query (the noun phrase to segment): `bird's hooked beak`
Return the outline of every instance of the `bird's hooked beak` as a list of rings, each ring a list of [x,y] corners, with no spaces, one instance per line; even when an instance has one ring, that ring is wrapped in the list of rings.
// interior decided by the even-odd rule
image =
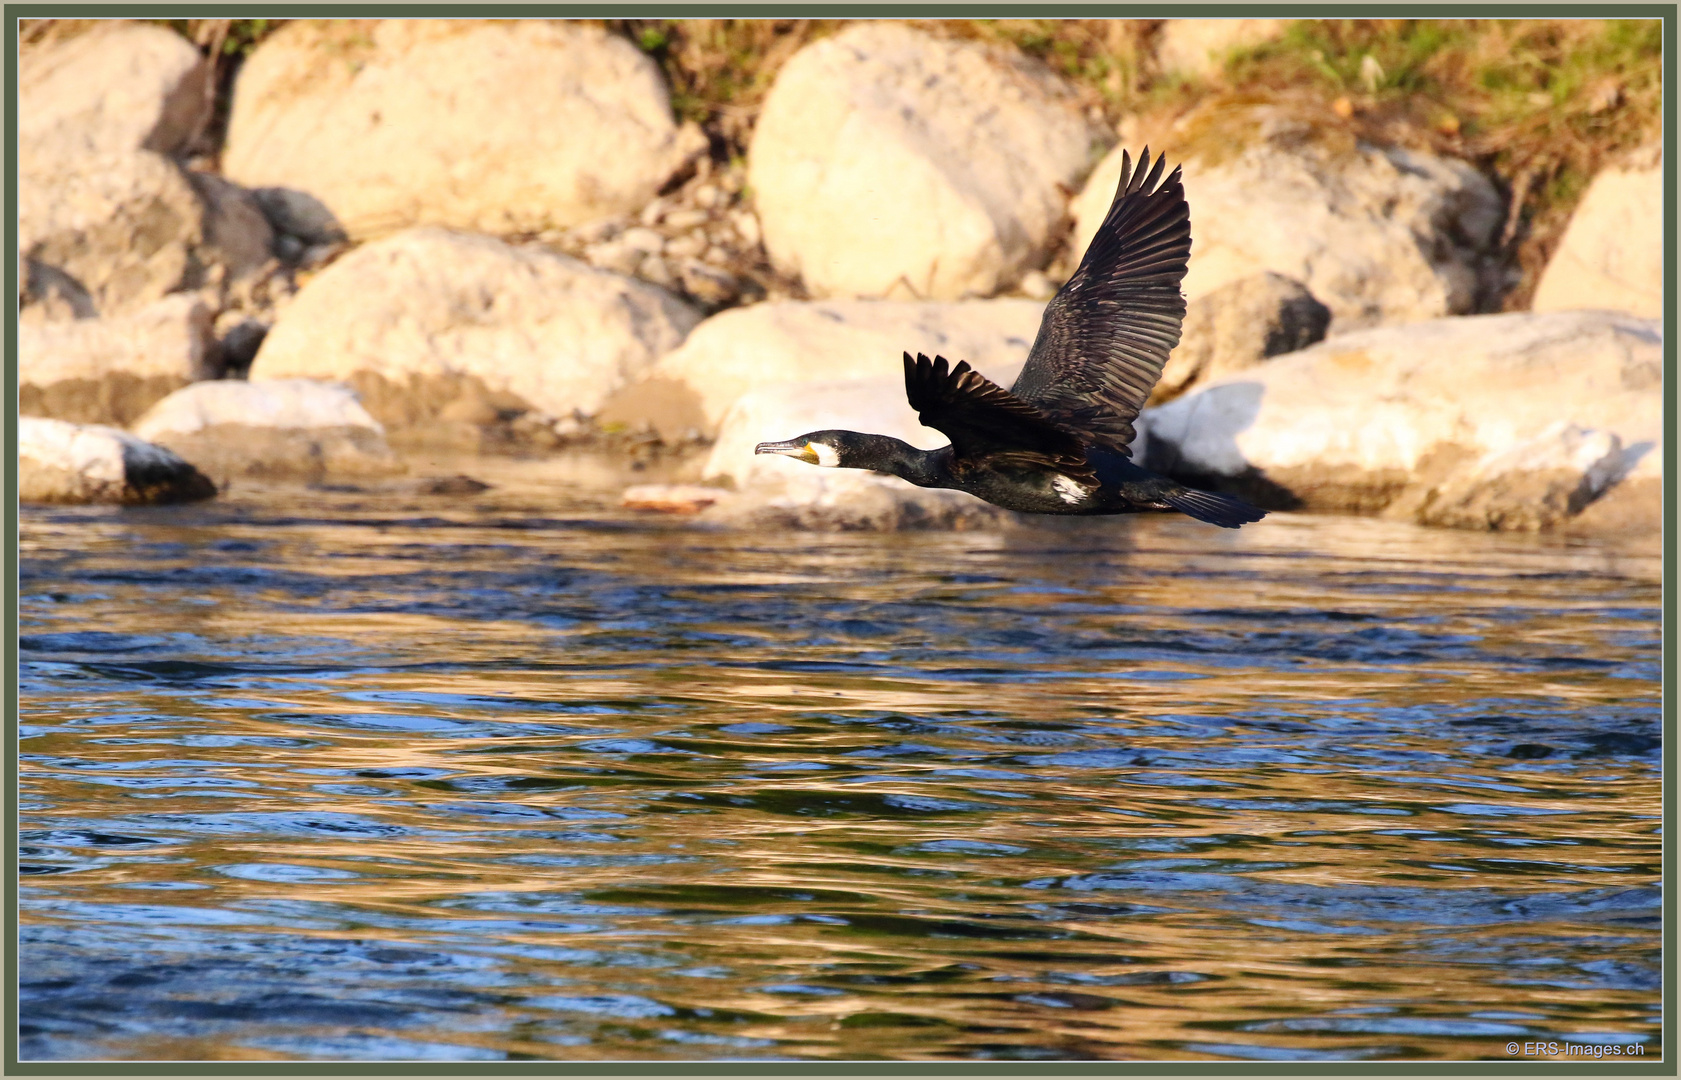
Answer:
[[[819,464],[819,456],[811,443],[801,440],[792,440],[779,442],[764,442],[756,445],[754,454],[774,454],[791,457],[810,464]]]

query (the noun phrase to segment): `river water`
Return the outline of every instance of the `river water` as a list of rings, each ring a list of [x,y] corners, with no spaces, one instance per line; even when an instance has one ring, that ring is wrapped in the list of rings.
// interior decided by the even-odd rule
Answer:
[[[1568,1042],[1655,1061],[1660,1052],[1660,560],[1654,547],[1430,530],[1373,520],[1277,515],[1234,534],[1166,515],[932,534],[753,534],[634,514],[548,465],[504,463],[480,496],[417,495],[412,483],[369,490],[239,487],[209,505],[157,509],[29,508],[21,523],[21,1056],[26,1059],[768,1060],[923,1059],[1511,1059],[1508,1043]]]

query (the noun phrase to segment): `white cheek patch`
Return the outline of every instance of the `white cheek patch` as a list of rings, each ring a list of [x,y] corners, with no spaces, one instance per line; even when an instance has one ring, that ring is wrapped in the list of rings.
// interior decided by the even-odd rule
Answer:
[[[1084,500],[1088,494],[1088,490],[1077,482],[1064,475],[1056,474],[1053,478],[1053,485],[1064,502],[1071,504],[1076,504]]]
[[[818,465],[825,467],[838,467],[840,455],[833,447],[819,442],[812,442],[807,445],[816,456]]]

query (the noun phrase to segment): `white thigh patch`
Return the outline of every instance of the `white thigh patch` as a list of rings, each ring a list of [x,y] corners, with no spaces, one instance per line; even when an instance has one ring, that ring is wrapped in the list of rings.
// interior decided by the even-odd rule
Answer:
[[[1053,485],[1062,499],[1068,504],[1076,504],[1085,500],[1089,493],[1087,489],[1072,479],[1062,474],[1056,474],[1053,478]]]

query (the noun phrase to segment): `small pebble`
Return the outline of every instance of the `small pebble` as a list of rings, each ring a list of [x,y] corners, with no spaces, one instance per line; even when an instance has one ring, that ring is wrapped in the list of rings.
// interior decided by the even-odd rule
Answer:
[[[712,184],[703,184],[695,189],[693,193],[693,199],[697,206],[708,209],[715,208],[725,201],[724,193],[716,186]]]
[[[708,245],[705,237],[692,232],[668,241],[664,248],[664,256],[681,259],[686,258],[697,257],[705,251]]]
[[[761,231],[757,217],[753,212],[744,210],[732,215],[731,221],[737,232],[748,245],[757,245],[761,239]]]
[[[643,259],[637,271],[637,276],[650,283],[666,287],[676,285],[676,280],[665,260],[656,254],[650,254]]]
[[[664,237],[658,232],[650,228],[642,227],[635,227],[625,231],[618,241],[633,250],[648,255],[653,255],[662,252],[665,242]]]
[[[637,251],[621,240],[616,239],[588,246],[584,249],[583,256],[590,265],[597,268],[625,274],[634,273],[643,256],[641,252]]]
[[[710,220],[710,216],[706,210],[698,209],[682,209],[670,212],[664,216],[663,222],[668,228],[679,231],[693,228],[705,224]]]
[[[586,244],[598,243],[611,239],[620,232],[621,224],[613,219],[605,219],[581,225],[573,231],[573,236],[580,242]]]
[[[681,264],[681,273],[684,290],[704,303],[713,304],[722,304],[734,298],[739,293],[739,287],[733,275],[690,258]]]
[[[651,226],[658,223],[669,208],[669,203],[663,199],[656,199],[643,208],[639,216],[639,220],[643,226]]]

